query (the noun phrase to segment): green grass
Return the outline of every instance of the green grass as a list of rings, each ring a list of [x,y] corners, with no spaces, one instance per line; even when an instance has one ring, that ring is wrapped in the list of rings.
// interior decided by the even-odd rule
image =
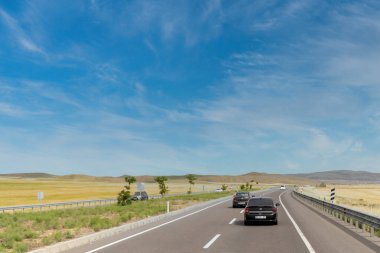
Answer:
[[[0,252],[25,252],[29,250],[59,242],[86,234],[117,226],[129,222],[164,213],[166,212],[166,201],[170,201],[173,210],[185,207],[195,203],[209,200],[231,195],[231,192],[223,192],[219,193],[210,193],[194,195],[186,195],[139,202],[134,202],[130,205],[126,206],[109,205],[105,206],[89,207],[84,207],[69,209],[62,209],[39,212],[16,213],[12,214],[8,213],[0,214]]]

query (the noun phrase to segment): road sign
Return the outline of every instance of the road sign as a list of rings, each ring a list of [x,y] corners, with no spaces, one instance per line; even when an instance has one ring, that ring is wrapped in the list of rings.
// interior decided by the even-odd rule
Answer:
[[[138,183],[137,186],[138,191],[144,191],[144,183]]]
[[[44,196],[43,192],[38,192],[37,194],[37,198],[38,200],[42,200],[44,197]]]
[[[330,199],[331,203],[334,203],[335,199],[335,189],[336,191],[335,187],[331,189],[330,195]]]

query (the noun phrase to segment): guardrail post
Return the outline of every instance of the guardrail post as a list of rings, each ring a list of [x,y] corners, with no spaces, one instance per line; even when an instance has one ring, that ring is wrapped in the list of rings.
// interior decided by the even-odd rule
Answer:
[[[374,237],[375,233],[374,227],[371,227],[370,230],[370,236],[373,237]]]
[[[356,223],[356,228],[359,229],[359,221],[357,219],[355,223]]]

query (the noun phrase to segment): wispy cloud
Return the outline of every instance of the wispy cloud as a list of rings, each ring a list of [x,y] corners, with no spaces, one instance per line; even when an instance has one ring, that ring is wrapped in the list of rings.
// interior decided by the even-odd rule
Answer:
[[[18,117],[23,116],[27,113],[25,111],[17,106],[11,104],[5,103],[0,103],[0,114],[13,117]]]
[[[44,56],[46,56],[46,54],[42,48],[28,36],[26,32],[21,28],[16,19],[15,19],[5,11],[4,10],[0,8],[0,16],[3,21],[3,22],[8,29],[10,33],[10,34],[19,44],[24,50]]]
[[[52,87],[50,86],[54,86],[52,84],[48,84],[44,82],[39,81],[23,80],[22,82],[25,86],[25,88],[27,92],[32,94],[33,93],[37,95],[38,96],[44,97],[52,100],[55,102],[59,102],[63,103],[80,108],[82,107],[78,100],[72,97],[73,96],[68,96],[64,91]]]

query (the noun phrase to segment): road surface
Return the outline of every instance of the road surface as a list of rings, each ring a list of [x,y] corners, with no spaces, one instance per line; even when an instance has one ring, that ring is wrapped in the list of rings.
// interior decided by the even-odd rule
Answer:
[[[115,237],[109,238],[68,251],[75,253],[90,253],[94,252],[105,253],[151,253],[155,252],[174,253],[214,252],[212,253],[251,252],[259,253],[264,252],[309,253],[369,253],[380,252],[380,247],[348,232],[304,205],[292,196],[290,190],[271,189],[262,193],[263,196],[273,197],[276,201],[282,204],[278,209],[279,225],[258,225],[244,226],[242,208],[231,208],[231,199],[213,204],[208,207],[198,210],[194,210],[131,230]]]

